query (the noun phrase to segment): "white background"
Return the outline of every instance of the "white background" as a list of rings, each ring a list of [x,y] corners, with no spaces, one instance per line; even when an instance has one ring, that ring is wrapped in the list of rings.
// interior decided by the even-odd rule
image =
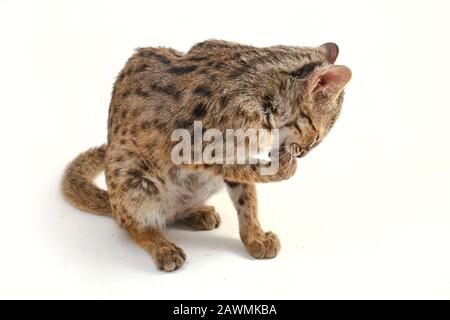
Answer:
[[[263,298],[450,298],[450,207],[449,90],[450,78],[448,1],[131,1],[0,1],[0,73],[1,141],[0,298],[144,298],[148,299]],[[224,218],[221,229],[209,232],[194,232],[181,226],[169,227],[168,236],[186,251],[189,260],[181,270],[168,274],[157,271],[150,257],[140,248],[110,219],[82,213],[65,203],[59,193],[59,182],[65,165],[80,152],[106,141],[107,110],[114,78],[137,46],[168,46],[186,51],[194,43],[211,37],[262,46],[281,44],[314,46],[332,40],[342,48],[338,63],[348,65],[355,75],[348,87],[341,118],[324,143],[301,161],[297,175],[288,182],[259,186],[261,220],[264,228],[278,233],[283,247],[278,259],[258,262],[247,255],[239,239],[235,213],[225,191],[211,199]]]

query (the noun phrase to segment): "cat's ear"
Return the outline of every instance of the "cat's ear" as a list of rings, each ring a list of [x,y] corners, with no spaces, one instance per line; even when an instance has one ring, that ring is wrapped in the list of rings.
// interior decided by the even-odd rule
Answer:
[[[337,44],[333,43],[325,43],[318,48],[319,52],[321,52],[326,57],[329,62],[333,64],[337,59],[339,52],[339,48]]]
[[[319,69],[318,69],[312,73],[308,80],[307,87],[307,91],[309,95],[313,95],[318,93],[322,93],[328,96],[333,99],[337,97],[343,90],[346,85],[350,80],[352,76],[352,72],[348,67],[344,66],[333,66],[335,65]]]

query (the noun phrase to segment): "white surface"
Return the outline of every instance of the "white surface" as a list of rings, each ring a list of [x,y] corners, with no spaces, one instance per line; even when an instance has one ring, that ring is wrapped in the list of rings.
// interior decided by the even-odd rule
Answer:
[[[1,159],[0,298],[310,298],[450,298],[450,147],[450,112],[448,94],[450,79],[448,1],[230,1],[222,2],[200,1],[10,1],[0,0],[1,136],[3,146]],[[235,213],[225,192],[210,200],[222,214],[224,223],[220,229],[212,232],[195,232],[179,227],[169,229],[169,237],[185,249],[189,260],[179,272],[168,274],[157,271],[149,256],[129,239],[111,220],[79,212],[63,202],[58,189],[61,174],[66,164],[81,151],[105,141],[107,111],[113,80],[135,47],[162,45],[184,50],[194,43],[209,38],[227,39],[261,46],[278,44],[317,45],[329,41],[337,42],[342,49],[338,62],[352,68],[354,76],[348,88],[341,118],[325,142],[301,162],[298,174],[289,182],[260,186],[260,215],[264,227],[280,235],[283,247],[280,257],[270,261],[257,261],[248,257],[239,241]]]

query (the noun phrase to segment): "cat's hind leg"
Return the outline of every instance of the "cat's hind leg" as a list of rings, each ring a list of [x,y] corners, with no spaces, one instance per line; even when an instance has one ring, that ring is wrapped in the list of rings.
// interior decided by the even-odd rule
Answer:
[[[182,249],[167,239],[164,233],[164,229],[166,222],[166,217],[161,204],[160,190],[157,181],[153,181],[145,165],[144,166],[138,158],[133,159],[128,152],[126,160],[122,160],[121,163],[113,162],[108,163],[106,170],[109,197],[114,217],[121,226],[128,231],[137,244],[138,244],[152,256],[158,268],[165,271],[173,271],[179,268],[184,264],[186,257]]]
[[[182,249],[167,239],[162,229],[158,227],[149,227],[145,228],[137,227],[130,227],[128,230],[133,239],[152,256],[158,268],[165,271],[170,272],[180,268],[184,263],[186,259],[186,255]]]
[[[203,207],[183,218],[182,221],[191,227],[197,230],[211,230],[215,229],[219,227],[221,223],[221,218],[213,206],[203,206]]]

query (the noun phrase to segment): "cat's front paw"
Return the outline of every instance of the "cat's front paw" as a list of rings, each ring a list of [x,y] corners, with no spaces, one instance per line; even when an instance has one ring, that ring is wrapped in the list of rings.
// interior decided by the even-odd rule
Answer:
[[[280,181],[290,179],[295,173],[297,169],[297,159],[290,153],[284,150],[282,151],[273,151],[270,155],[271,161],[268,163],[258,163],[259,168],[256,168],[261,175],[265,171],[264,175],[273,176],[272,181]]]
[[[182,249],[174,244],[170,243],[161,247],[160,247],[154,255],[154,259],[159,269],[164,271],[169,272],[179,269],[184,263],[186,259],[186,256]]]
[[[250,255],[258,259],[268,259],[276,257],[279,252],[281,248],[281,244],[279,239],[275,233],[269,231],[265,233],[260,237],[257,238],[246,244],[246,248]]]

